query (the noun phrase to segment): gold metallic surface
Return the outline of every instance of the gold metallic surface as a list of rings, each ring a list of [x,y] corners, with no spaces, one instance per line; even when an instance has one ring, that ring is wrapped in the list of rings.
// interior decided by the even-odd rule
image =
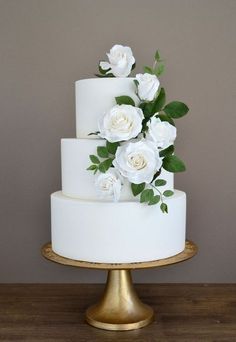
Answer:
[[[52,250],[51,243],[45,244],[42,248],[42,253],[44,257],[50,260],[60,264],[72,266],[77,267],[97,269],[111,270],[138,269],[157,267],[178,263],[188,259],[192,257],[196,254],[198,249],[195,243],[189,240],[187,240],[185,245],[185,249],[180,253],[171,257],[166,258],[157,260],[144,262],[122,263],[105,263],[91,262],[75,260],[64,257],[57,254]]]
[[[143,327],[151,323],[154,318],[154,313],[152,308],[147,305],[142,303],[135,292],[132,282],[130,270],[109,270],[107,281],[103,296],[99,302],[86,310],[86,320],[91,325],[101,329],[112,330],[131,330]]]
[[[108,330],[131,330],[140,328],[149,324],[153,321],[154,317],[153,309],[140,301],[133,287],[130,270],[135,269],[140,269],[164,266],[181,262],[194,256],[197,252],[198,248],[192,241],[186,241],[185,247],[184,251],[174,256],[168,258],[145,262],[123,263],[103,263],[80,261],[67,258],[61,256],[52,251],[51,243],[48,243],[42,247],[42,255],[49,260],[65,265],[77,267],[96,269],[103,269],[108,270],[108,274],[107,281],[104,293],[100,301],[96,304],[88,308],[86,312],[86,321],[91,325],[97,328]]]

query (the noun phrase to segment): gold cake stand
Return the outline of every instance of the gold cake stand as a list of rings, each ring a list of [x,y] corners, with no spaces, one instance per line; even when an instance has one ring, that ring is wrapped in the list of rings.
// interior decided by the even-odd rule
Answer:
[[[108,270],[108,276],[103,296],[98,303],[88,308],[86,312],[86,322],[97,328],[108,330],[131,330],[141,328],[151,323],[154,319],[154,312],[151,307],[141,302],[133,286],[131,275],[131,270],[164,266],[178,263],[191,258],[197,253],[197,245],[187,239],[184,251],[172,257],[148,262],[120,263],[99,263],[74,260],[60,256],[53,252],[51,247],[51,243],[48,243],[42,247],[42,253],[44,257],[54,262],[70,266],[94,269]]]

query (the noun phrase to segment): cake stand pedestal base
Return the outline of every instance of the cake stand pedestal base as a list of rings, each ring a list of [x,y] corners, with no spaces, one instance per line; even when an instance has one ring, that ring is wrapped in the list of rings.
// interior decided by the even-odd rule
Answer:
[[[86,321],[91,325],[98,328],[109,330],[131,330],[143,327],[151,323],[154,318],[154,313],[152,308],[140,301],[133,286],[130,270],[110,270],[108,273],[107,281],[104,294],[100,301],[96,304],[88,308],[86,312]]]
[[[44,257],[54,262],[69,266],[102,270],[108,270],[108,274],[107,281],[104,293],[102,297],[98,303],[88,308],[86,312],[86,322],[97,328],[108,330],[134,330],[145,326],[151,323],[154,319],[154,313],[152,308],[141,302],[134,289],[131,276],[131,270],[165,266],[181,262],[194,256],[197,252],[197,246],[191,241],[186,241],[185,248],[181,253],[168,258],[144,262],[122,263],[105,263],[91,262],[75,260],[63,257],[57,254],[53,251],[50,243],[48,243],[42,247],[42,253]]]

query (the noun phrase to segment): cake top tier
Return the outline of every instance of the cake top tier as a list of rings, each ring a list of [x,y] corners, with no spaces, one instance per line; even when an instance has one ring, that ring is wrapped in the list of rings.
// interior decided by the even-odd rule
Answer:
[[[124,95],[131,96],[137,105],[139,101],[137,96],[135,93],[135,89],[134,78],[129,78],[95,78],[79,80],[75,82],[76,113],[76,134],[77,138],[83,138],[94,137],[92,136],[88,136],[89,133],[98,131],[98,122],[99,118],[114,106],[116,105],[116,97]]]

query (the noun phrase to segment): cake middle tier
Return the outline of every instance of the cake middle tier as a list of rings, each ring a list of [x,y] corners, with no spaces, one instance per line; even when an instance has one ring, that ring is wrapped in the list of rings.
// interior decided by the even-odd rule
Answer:
[[[97,146],[105,146],[105,141],[101,139],[61,139],[61,157],[62,179],[62,193],[67,196],[75,198],[91,200],[99,200],[95,187],[95,183],[96,175],[91,171],[86,170],[91,163],[88,155],[96,155]],[[174,186],[174,174],[167,171],[163,170],[162,171],[159,178],[166,180],[167,184],[161,187],[161,191],[168,190],[173,190]],[[121,193],[121,200],[135,200],[139,201],[139,196],[134,197],[131,191],[129,182],[125,180]]]

